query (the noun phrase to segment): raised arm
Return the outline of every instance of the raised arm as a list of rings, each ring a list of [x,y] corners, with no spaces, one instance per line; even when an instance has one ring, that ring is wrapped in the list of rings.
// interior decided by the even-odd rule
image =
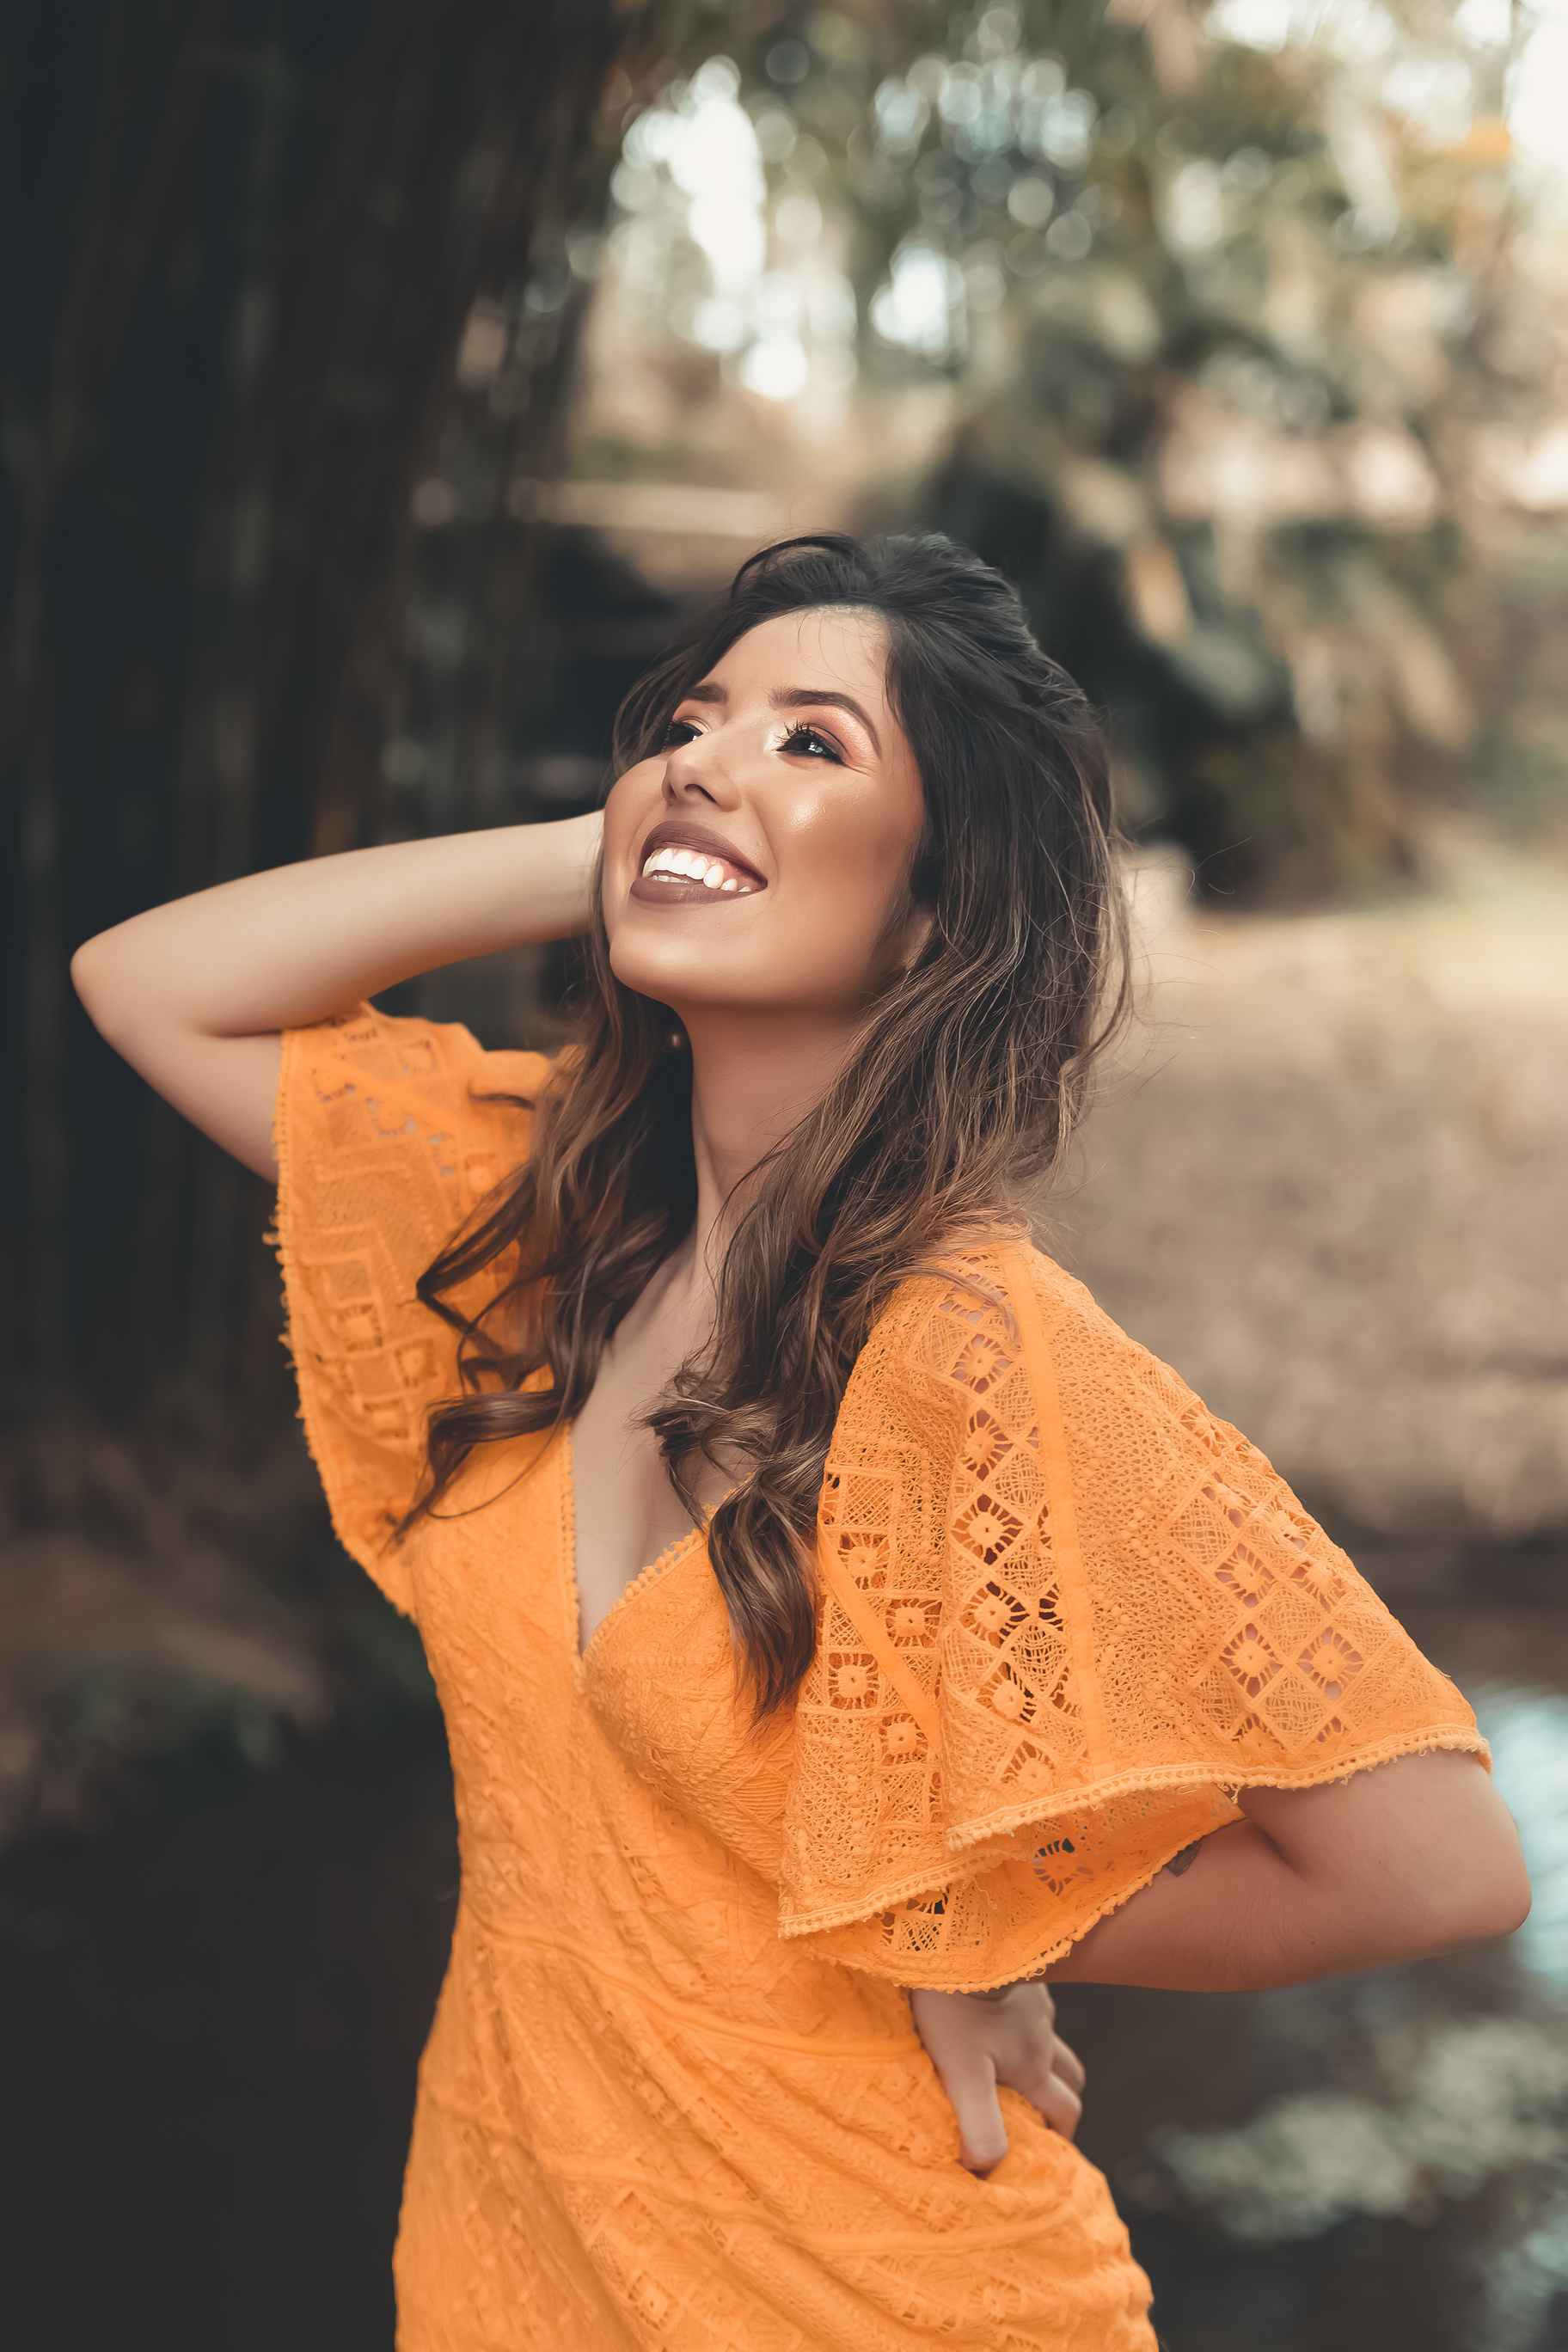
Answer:
[[[575,934],[586,928],[601,821],[597,814],[553,823],[514,826],[327,856],[233,881],[136,916],[84,943],[72,961],[72,979],[88,1013],[107,1041],[168,1101],[244,1164],[275,1181],[272,1122],[282,1030],[324,1019],[398,982],[453,961]]]

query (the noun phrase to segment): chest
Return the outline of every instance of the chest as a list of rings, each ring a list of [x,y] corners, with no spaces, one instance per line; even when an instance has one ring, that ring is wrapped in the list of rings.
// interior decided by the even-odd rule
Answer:
[[[571,1566],[573,1444],[563,1433],[546,1443],[525,1439],[479,1456],[453,1491],[448,1516],[424,1523],[410,1540],[419,1621],[448,1729],[464,1835],[465,1874],[490,1908],[516,1909],[523,1883],[553,1888],[622,1882],[630,1869],[643,1885],[681,1882],[713,1840],[768,1878],[775,1878],[794,1729],[786,1713],[758,1729],[737,1689],[728,1615],[700,1537],[692,1536],[656,1577],[641,1579],[580,1656]]]
[[[574,1541],[580,1643],[585,1647],[605,1615],[641,1570],[692,1532],[692,1513],[673,1486],[645,1417],[695,1344],[689,1319],[676,1311],[655,1308],[623,1324],[603,1358],[592,1393],[572,1425],[571,1451],[574,1504]],[[694,1465],[693,1496],[703,1514],[719,1502],[733,1480],[721,1466],[704,1462]]]

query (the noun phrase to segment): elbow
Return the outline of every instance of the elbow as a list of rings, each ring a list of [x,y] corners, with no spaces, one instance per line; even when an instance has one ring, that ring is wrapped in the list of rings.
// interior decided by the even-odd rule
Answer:
[[[99,1034],[120,1054],[129,1055],[129,1042],[136,1029],[137,993],[120,948],[115,929],[94,935],[77,949],[70,961],[69,973],[77,996]]]
[[[1515,1932],[1528,1916],[1532,1895],[1517,1828],[1494,1782],[1474,1756],[1454,1753],[1414,1759],[1404,1782],[1407,1795],[1419,1801],[1410,1818],[1405,1864],[1419,1858],[1419,1875],[1426,1886],[1426,1900],[1412,1906],[1414,1917],[1425,1920],[1424,1948],[1432,1953],[1492,1940]]]
[[[1531,1888],[1518,1829],[1495,1785],[1489,1778],[1480,1788],[1488,1810],[1474,1825],[1467,1874],[1474,1883],[1476,1922],[1468,1941],[1489,1940],[1513,1933],[1524,1924],[1531,1908]]]
[[[1510,1865],[1499,1874],[1499,1883],[1493,1891],[1479,1941],[1512,1934],[1523,1926],[1531,1909],[1532,1893],[1523,1857],[1516,1844]]]
[[[106,1024],[113,1002],[113,989],[110,975],[114,961],[110,933],[100,933],[82,943],[71,958],[69,968],[71,982],[80,1002],[100,1034],[108,1034]]]
[[[1518,1838],[1510,1821],[1507,1829],[1479,1849],[1456,1859],[1457,1866],[1438,1919],[1439,1934],[1435,1949],[1453,1949],[1509,1936],[1523,1926],[1531,1907],[1531,1888]]]

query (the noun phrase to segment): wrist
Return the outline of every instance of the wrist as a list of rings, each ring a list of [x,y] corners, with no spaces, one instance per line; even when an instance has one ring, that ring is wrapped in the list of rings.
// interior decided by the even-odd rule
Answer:
[[[486,952],[579,936],[593,926],[595,883],[602,831],[602,813],[595,811],[576,817],[542,819],[462,837],[466,857],[477,848],[486,871],[478,895],[468,901],[469,914],[479,914],[479,929],[491,926],[504,936],[492,937],[470,952]]]
[[[567,897],[570,920],[561,936],[576,936],[592,928],[595,898],[595,882],[602,845],[603,810],[595,810],[580,816],[561,821],[565,856],[563,861],[568,883]]]
[[[1001,1986],[978,1991],[969,1997],[990,2002],[999,2002],[1016,1993],[1036,1986],[1047,1985],[1048,1979],[1045,1972],[1041,1971],[1011,1980]]]

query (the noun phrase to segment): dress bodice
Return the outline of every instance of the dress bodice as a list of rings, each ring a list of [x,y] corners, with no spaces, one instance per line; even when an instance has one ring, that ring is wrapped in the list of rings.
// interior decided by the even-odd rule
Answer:
[[[569,1437],[563,1432],[475,1448],[437,1510],[395,1537],[423,1475],[427,1409],[459,1385],[453,1335],[416,1296],[423,1267],[528,1148],[530,1102],[556,1079],[539,1056],[484,1054],[466,1033],[363,1011],[286,1038],[279,1104],[279,1235],[305,1425],[342,1541],[421,1631],[449,1733],[461,1838],[462,1890],[450,1967],[423,2065],[397,2261],[400,2352],[895,2352],[968,2341],[1020,2352],[1152,2352],[1145,2284],[1100,2175],[1008,2093],[1009,2157],[985,2182],[957,2163],[957,2131],[900,1988],[995,1984],[1043,1967],[1205,1828],[1231,1816],[1237,1784],[1308,1785],[1424,1746],[1479,1746],[1473,1718],[1258,1455],[1016,1236],[895,1291],[855,1364],[823,1478],[816,1559],[817,1650],[794,1705],[758,1727],[739,1682],[723,1601],[698,1533],[635,1580],[579,1656]]]

